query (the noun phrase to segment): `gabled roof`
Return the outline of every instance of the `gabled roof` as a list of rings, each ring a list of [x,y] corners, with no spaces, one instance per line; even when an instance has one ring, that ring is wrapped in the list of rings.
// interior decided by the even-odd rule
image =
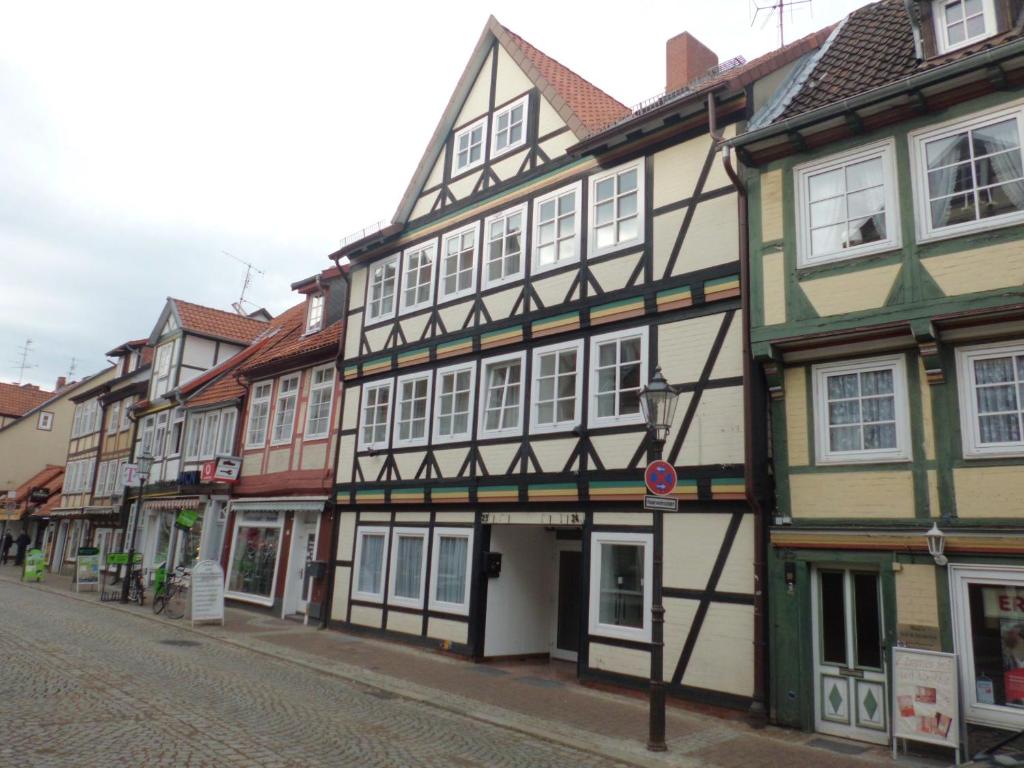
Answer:
[[[124,355],[131,351],[141,349],[146,347],[148,343],[148,338],[126,341],[104,354],[109,357]]]
[[[338,352],[341,335],[344,325],[343,320],[338,320],[329,326],[313,334],[303,334],[297,337],[293,336],[271,349],[258,356],[241,369],[247,374],[283,364],[290,360],[308,359],[322,352],[325,359],[331,359]]]
[[[61,489],[63,480],[64,467],[59,465],[52,465],[48,464],[34,475],[16,488],[15,502],[20,504],[26,499],[34,488],[44,488],[52,493]]]
[[[200,335],[248,344],[252,342],[258,335],[267,329],[268,325],[266,321],[243,316],[236,313],[198,305],[171,297],[169,300],[174,306],[182,329]]]
[[[37,385],[6,383],[0,381],[0,416],[19,417],[44,403],[53,396],[54,392],[40,389]]]
[[[395,225],[406,222],[418,195],[439,156],[492,45],[496,40],[519,66],[558,113],[578,139],[618,118],[628,116],[630,109],[562,64],[542,52],[500,24],[494,16],[490,16],[439,122],[424,154],[412,177],[392,221]]]

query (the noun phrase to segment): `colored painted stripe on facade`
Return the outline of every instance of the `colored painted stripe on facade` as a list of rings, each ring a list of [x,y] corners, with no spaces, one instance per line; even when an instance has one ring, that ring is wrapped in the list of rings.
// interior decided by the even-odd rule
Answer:
[[[592,481],[589,487],[589,495],[591,499],[602,500],[641,500],[646,493],[646,487],[642,481]]]
[[[698,488],[696,479],[678,479],[676,490],[672,495],[682,499],[696,499],[698,496]]]
[[[355,491],[355,500],[357,504],[381,504],[385,502],[385,492],[382,490],[367,490],[363,491]]]
[[[745,486],[743,478],[724,478],[720,479],[712,479],[711,484],[711,490],[713,499],[720,500],[741,500],[745,499]]]
[[[399,353],[398,358],[398,366],[402,367],[430,361],[430,352],[429,348],[420,348],[418,349],[410,350]]]
[[[353,503],[352,498],[352,492],[348,491],[341,491],[336,494],[336,503],[339,505],[350,505]]]
[[[481,335],[480,344],[481,349],[486,349],[520,341],[523,339],[523,330],[522,326],[517,326],[490,332]]]
[[[656,302],[658,311],[666,311],[679,308],[683,308],[691,306],[693,302],[692,297],[692,292],[689,286],[683,286],[659,292],[656,296]]]
[[[590,321],[592,325],[596,325],[632,317],[641,316],[645,313],[643,297],[634,297],[594,307],[590,312]]]
[[[346,380],[358,377],[359,373],[359,366],[354,364],[352,365],[345,366],[343,375]]]
[[[483,502],[515,502],[519,500],[519,491],[517,486],[493,486],[478,488],[477,495],[478,501]]]
[[[578,486],[574,483],[559,483],[555,484],[532,484],[528,486],[528,499],[531,501],[576,501],[579,497],[579,493]]]
[[[401,489],[393,489],[391,492],[391,501],[394,503],[422,503],[425,499],[425,490],[422,488],[403,488]]]
[[[560,315],[535,321],[531,324],[532,335],[535,337],[549,335],[555,333],[576,329],[580,327],[580,312],[571,312]]]
[[[436,357],[440,359],[471,352],[473,347],[473,342],[472,337],[464,337],[440,344],[439,344],[436,351]]]
[[[771,532],[771,542],[774,547],[800,549],[879,550],[890,550],[924,552],[928,550],[923,528],[920,532],[895,533],[875,532],[846,533],[838,531],[801,531],[791,530]],[[1002,536],[959,534],[946,534],[945,554],[1024,554],[1024,537],[1009,535]]]
[[[734,297],[739,295],[739,280],[738,276],[728,276],[722,278],[706,281],[704,285],[705,300],[710,301]]]
[[[431,492],[431,497],[432,501],[460,501],[469,502],[469,487],[453,487],[451,488],[434,488]]]
[[[377,358],[364,362],[362,369],[363,375],[368,375],[383,371],[390,370],[392,366],[392,361],[390,356],[383,358]]]

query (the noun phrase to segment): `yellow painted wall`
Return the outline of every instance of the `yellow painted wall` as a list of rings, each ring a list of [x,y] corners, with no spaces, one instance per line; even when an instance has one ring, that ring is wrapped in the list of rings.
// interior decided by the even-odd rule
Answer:
[[[926,564],[902,564],[900,572],[895,573],[895,581],[897,612],[897,623],[902,624],[914,624],[935,627],[939,626],[938,604],[935,573],[935,566]]]
[[[445,619],[434,618],[430,618],[428,622],[428,636],[435,639],[448,640],[454,643],[465,644],[468,639],[468,624],[464,622]]]
[[[351,622],[358,625],[374,628],[382,628],[383,611],[379,608],[355,605],[351,609]]]
[[[386,629],[407,634],[420,635],[422,630],[422,616],[418,614],[411,614],[392,610],[388,613]]]
[[[764,325],[783,324],[786,319],[785,296],[785,277],[784,254],[780,251],[770,253],[765,253],[762,257],[762,292],[764,312]]]
[[[337,621],[344,621],[347,614],[349,586],[351,575],[351,568],[339,566],[335,570],[335,586],[332,598],[331,615],[332,620]]]
[[[692,196],[711,143],[711,137],[705,133],[695,138],[653,154],[654,169],[653,206],[657,208]]]
[[[660,279],[664,274],[676,239],[686,213],[685,209],[668,212],[654,217],[652,251],[654,268],[653,272],[656,279]]]
[[[970,466],[954,469],[953,473],[957,508],[957,514],[962,518],[1006,517],[1013,518],[1024,518],[1024,468],[1017,466]]]
[[[589,265],[591,273],[605,292],[625,288],[629,279],[642,255],[640,254],[632,254]]]
[[[807,403],[808,397],[805,368],[800,366],[793,366],[785,368],[784,377],[786,434],[787,438],[789,466],[796,467],[809,465],[809,449]]]
[[[606,469],[619,469],[626,468],[630,459],[636,451],[644,437],[643,432],[612,435],[591,435],[591,442]],[[682,402],[677,408],[682,407]]]
[[[576,447],[579,441],[575,436],[570,438],[545,440],[531,440],[531,446],[543,472],[561,472],[572,452]]]
[[[753,606],[737,605],[711,603],[682,681],[686,685],[731,693],[741,696],[750,696],[753,689]],[[698,605],[697,601],[671,598],[665,600],[666,615],[665,632],[665,661],[667,669],[672,669],[679,659]]]
[[[950,296],[1009,287],[1019,288],[1024,281],[1024,249],[1019,241],[1014,241],[922,259],[924,267],[946,295]]]
[[[667,588],[704,589],[719,553],[720,547],[731,520],[730,515],[710,514],[665,514],[664,519],[665,542],[664,583]],[[753,556],[753,525],[751,516],[746,516],[741,524],[718,584],[718,590],[750,594],[753,590],[753,573],[751,564]]]
[[[783,239],[783,204],[782,173],[781,169],[776,169],[760,175],[761,217],[762,241],[766,243]]]
[[[680,274],[738,260],[738,219],[737,204],[734,195],[725,195],[699,204],[693,217],[674,269],[672,274]]]
[[[899,518],[912,518],[915,513],[912,475],[909,468],[905,471],[822,472],[810,474],[790,474],[789,479],[793,517],[810,518],[839,518],[846,517],[866,519]]]
[[[617,647],[591,641],[589,645],[589,663],[592,668],[603,670],[620,674],[649,679],[650,671],[650,659],[647,651]]]
[[[495,93],[495,104],[498,105],[506,103],[532,89],[533,84],[502,46],[498,45],[497,73]],[[485,71],[489,71],[485,65]]]
[[[892,288],[900,269],[899,263],[825,277],[812,278],[800,281],[800,288],[804,291],[815,310],[820,316],[829,316],[882,307]]]

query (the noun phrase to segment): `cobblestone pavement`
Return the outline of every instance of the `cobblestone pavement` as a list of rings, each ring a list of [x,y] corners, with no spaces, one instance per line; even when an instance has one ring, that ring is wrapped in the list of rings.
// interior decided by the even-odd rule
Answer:
[[[69,599],[41,589],[0,580],[0,766],[104,766],[283,766],[454,766],[458,768],[516,766],[613,766],[619,763],[466,718],[368,686],[345,681],[157,622],[137,620],[99,605]]]

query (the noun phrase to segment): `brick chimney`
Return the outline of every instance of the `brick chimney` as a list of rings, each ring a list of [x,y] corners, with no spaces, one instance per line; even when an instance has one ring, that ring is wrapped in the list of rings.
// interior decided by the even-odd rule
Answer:
[[[718,64],[718,56],[698,40],[686,31],[666,41],[666,92],[676,91],[703,74],[710,68]]]
[[[55,390],[59,390],[63,388],[66,384],[66,376],[59,376],[56,381]]]

